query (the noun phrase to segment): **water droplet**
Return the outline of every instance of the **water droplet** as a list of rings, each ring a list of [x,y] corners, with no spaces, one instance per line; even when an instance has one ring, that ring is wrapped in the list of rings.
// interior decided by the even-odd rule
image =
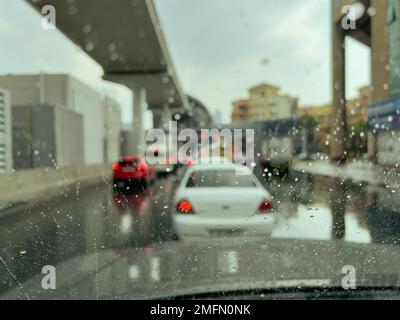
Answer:
[[[90,33],[92,30],[92,26],[90,24],[86,24],[83,29],[84,33]]]
[[[92,41],[88,41],[85,46],[86,51],[92,51],[94,48],[94,43]]]
[[[372,17],[375,16],[376,12],[376,9],[375,8],[371,6],[371,8],[370,6],[367,10],[368,15]]]

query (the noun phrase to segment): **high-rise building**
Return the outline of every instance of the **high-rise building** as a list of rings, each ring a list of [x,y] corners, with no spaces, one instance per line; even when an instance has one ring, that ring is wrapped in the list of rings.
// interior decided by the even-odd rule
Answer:
[[[12,142],[11,123],[12,125],[11,110],[10,95],[8,91],[0,87],[0,173],[10,171],[12,168]]]

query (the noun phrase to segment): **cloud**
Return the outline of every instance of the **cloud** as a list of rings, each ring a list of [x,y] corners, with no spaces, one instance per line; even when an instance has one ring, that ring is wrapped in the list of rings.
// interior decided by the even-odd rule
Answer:
[[[232,101],[247,94],[247,88],[256,83],[266,81],[282,86],[283,91],[300,97],[305,103],[323,103],[328,101],[330,96],[330,80],[329,67],[330,63],[329,0],[283,0],[277,1],[255,0],[250,2],[221,0],[216,1],[176,0],[163,1],[159,0],[157,4],[166,35],[178,73],[185,89],[198,97],[213,111],[223,110],[224,120],[229,120]],[[261,62],[266,56],[270,62],[266,65]]]
[[[327,26],[328,20],[326,20],[328,6],[329,2],[325,0],[303,0],[300,6],[287,11],[285,15],[275,22],[273,32],[269,30],[264,33],[266,41],[276,42],[293,47],[296,49],[285,54],[294,56],[299,60],[306,58],[314,60],[325,55],[329,46],[329,39],[327,32]],[[327,25],[322,25],[325,20]]]

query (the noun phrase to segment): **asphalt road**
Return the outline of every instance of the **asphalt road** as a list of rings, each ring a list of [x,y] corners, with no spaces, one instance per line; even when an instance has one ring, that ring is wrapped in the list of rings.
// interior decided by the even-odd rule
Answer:
[[[143,193],[132,193],[115,196],[109,183],[104,183],[82,190],[77,186],[74,191],[66,194],[62,197],[33,208],[25,207],[13,214],[0,218],[0,292],[19,285],[40,272],[43,265],[56,265],[72,258],[109,249],[122,248],[144,248],[156,244],[166,244],[179,241],[175,235],[170,212],[174,205],[171,201],[174,191],[176,176],[171,176],[156,182]],[[372,189],[364,185],[354,185],[335,180],[298,173],[286,178],[273,178],[265,182],[266,187],[274,197],[274,208],[277,219],[271,237],[277,239],[334,240],[361,243],[380,243],[397,245],[400,237],[400,223],[398,194],[392,190],[380,189]]]

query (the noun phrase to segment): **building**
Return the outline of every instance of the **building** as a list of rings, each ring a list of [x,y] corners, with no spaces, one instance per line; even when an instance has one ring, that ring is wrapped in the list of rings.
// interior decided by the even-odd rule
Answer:
[[[386,166],[394,166],[398,167],[400,160],[400,98],[396,97],[389,100],[373,105],[369,107],[369,119],[368,121],[369,129],[376,137],[376,147],[377,149],[376,162],[381,165]]]
[[[242,99],[232,102],[233,108],[231,119],[231,123],[247,123],[250,121],[249,114],[249,101],[245,99]]]
[[[271,108],[269,98],[272,96],[276,96],[279,94],[280,88],[276,86],[265,83],[258,84],[260,85],[252,87],[248,90],[249,92],[249,101],[248,99],[249,109],[248,116],[250,121],[254,121],[271,120],[272,116]]]
[[[0,173],[7,172],[12,169],[12,139],[11,126],[12,122],[11,113],[11,108],[10,95],[8,91],[0,87]]]
[[[84,164],[83,125],[83,119],[82,115],[78,113],[59,106],[47,104],[40,104],[34,105],[30,104],[25,106],[12,106],[12,123],[13,155],[14,169],[19,170],[48,167],[77,166]]]
[[[84,164],[97,164],[104,163],[105,159],[105,145],[104,141],[105,131],[105,120],[104,103],[100,93],[69,75],[63,74],[32,74],[30,75],[10,75],[0,76],[0,86],[4,87],[10,91],[12,98],[12,106],[30,106],[45,105],[58,106],[70,111],[83,115],[83,126]]]
[[[332,110],[332,106],[329,104],[325,104],[327,105],[313,106],[301,107],[297,108],[296,112],[298,117],[301,118],[301,117],[310,116],[314,118],[318,124],[318,128],[321,130],[327,131],[330,129],[330,125]]]
[[[232,123],[247,123],[257,121],[268,121],[290,119],[295,115],[295,110],[297,109],[298,99],[287,95],[279,95],[280,88],[270,84],[262,83],[253,87],[248,90],[249,94],[249,99],[243,99],[233,102]]]
[[[121,109],[118,103],[112,99],[106,96],[103,100],[104,106],[104,137],[104,159],[106,163],[110,163],[114,162],[120,158],[121,154],[121,133],[122,129],[121,116]]]
[[[295,114],[295,110],[297,109],[298,99],[299,98],[294,98],[287,95],[274,95],[276,96],[271,96],[268,101],[269,103],[271,118],[271,120],[279,120],[288,119],[292,118]]]

